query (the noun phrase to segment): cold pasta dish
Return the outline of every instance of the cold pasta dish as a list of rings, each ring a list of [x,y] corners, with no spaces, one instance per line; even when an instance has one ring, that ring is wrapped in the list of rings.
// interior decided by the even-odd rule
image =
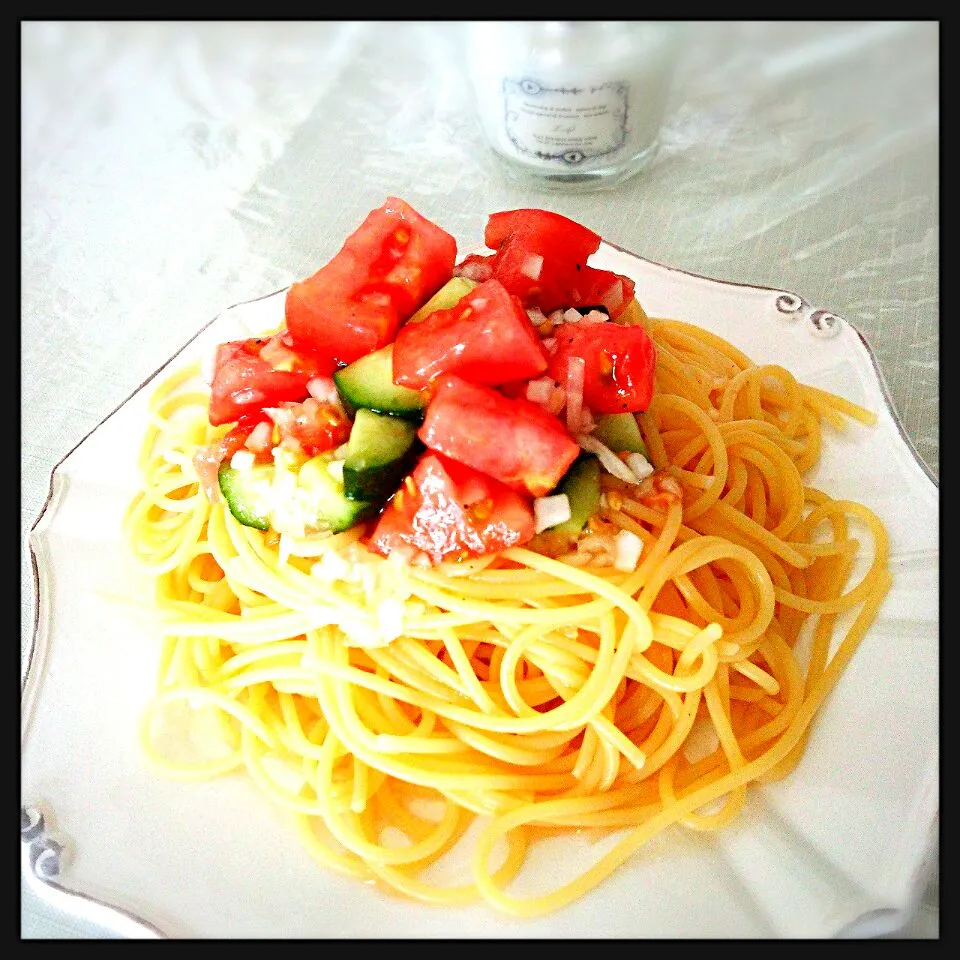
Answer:
[[[482,902],[515,918],[546,914],[584,896],[666,830],[719,831],[738,816],[750,791],[796,767],[822,707],[880,606],[891,582],[885,528],[868,507],[809,484],[825,430],[870,428],[875,415],[843,397],[812,386],[683,318],[648,316],[635,281],[589,263],[602,241],[595,231],[551,211],[519,208],[490,214],[482,231],[486,252],[459,257],[454,236],[392,196],[365,218],[329,262],[285,291],[283,323],[254,337],[220,343],[210,361],[177,368],[154,390],[140,461],[142,485],[125,516],[125,540],[151,586],[148,614],[165,639],[155,695],[144,711],[141,734],[145,760],[161,775],[189,780],[243,774],[267,795],[321,866],[440,907]],[[574,830],[609,839],[565,877],[528,876],[535,846]]]

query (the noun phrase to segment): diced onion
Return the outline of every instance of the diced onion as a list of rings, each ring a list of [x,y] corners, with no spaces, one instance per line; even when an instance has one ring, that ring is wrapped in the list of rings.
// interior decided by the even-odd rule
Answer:
[[[600,441],[588,434],[577,434],[576,439],[581,448],[596,454],[601,464],[608,472],[630,484],[638,485],[639,481],[633,471],[608,447]]]
[[[535,327],[539,327],[549,319],[547,317],[539,307],[531,306],[526,309],[527,316]]]
[[[566,391],[556,386],[553,390],[550,400],[546,406],[547,411],[555,416],[559,415],[566,405]]]
[[[602,311],[593,309],[582,317],[581,322],[584,323],[600,323],[607,322],[610,318]]]
[[[581,414],[580,423],[576,430],[570,432],[577,434],[587,434],[591,433],[595,430],[597,425],[589,408],[583,406]]]
[[[246,440],[244,446],[249,450],[255,453],[264,451],[272,444],[273,434],[273,428],[270,422],[262,421],[255,426]]]
[[[555,337],[546,337],[541,340],[541,343],[548,353],[552,355],[555,351],[557,346],[557,342]]]
[[[626,458],[626,463],[634,473],[640,481],[653,474],[654,470],[653,466],[641,452],[630,452]]]
[[[485,260],[481,262],[472,261],[457,265],[454,271],[455,275],[478,282],[482,282],[489,279],[491,269],[488,261]]]
[[[311,397],[322,403],[331,403],[340,406],[340,400],[338,391],[334,381],[331,377],[317,376],[310,379],[306,385],[307,390]]]
[[[352,564],[334,550],[326,550],[321,554],[320,559],[314,562],[310,569],[310,575],[328,583],[338,580],[348,580],[352,571]]]
[[[551,398],[554,387],[554,381],[548,377],[543,377],[528,381],[526,392],[526,398],[535,403],[542,405],[548,404]]]
[[[574,308],[568,308],[563,314],[563,319],[565,323],[578,323],[583,319],[581,314]]]
[[[327,463],[326,468],[328,472],[336,481],[343,482],[344,460],[333,459]]]
[[[534,528],[537,533],[571,519],[571,507],[567,494],[562,493],[536,498],[534,502]]]
[[[542,269],[544,259],[542,255],[531,254],[525,260],[520,269],[520,273],[528,277],[533,280],[539,279]]]
[[[631,572],[636,569],[643,547],[643,542],[641,538],[631,531],[626,529],[622,529],[614,536],[614,567],[620,571]]]
[[[402,635],[404,627],[404,616],[405,604],[403,600],[398,597],[387,597],[379,601],[376,608],[377,622],[380,630],[382,642],[389,643]]]
[[[566,415],[567,427],[570,433],[577,433],[580,427],[583,405],[583,392],[585,373],[585,359],[578,356],[569,356],[567,366],[566,389]]]
[[[607,309],[611,316],[620,308],[624,300],[624,294],[622,281],[618,279],[613,282],[610,288],[601,295],[600,299],[602,304]]]
[[[235,469],[242,471],[247,471],[252,468],[255,461],[255,456],[253,452],[249,450],[241,449],[235,452],[231,458],[230,462],[230,466]]]
[[[273,337],[266,341],[260,349],[259,356],[275,370],[285,371],[289,372],[294,369],[297,358],[296,354],[277,337]]]

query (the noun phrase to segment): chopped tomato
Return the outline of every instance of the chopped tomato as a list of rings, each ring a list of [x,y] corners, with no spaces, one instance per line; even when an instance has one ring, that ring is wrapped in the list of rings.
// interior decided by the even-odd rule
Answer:
[[[537,333],[519,300],[508,293],[501,283],[495,279],[481,283],[464,296],[453,308],[435,311],[420,323],[405,326],[398,332],[393,349],[393,380],[398,384],[420,390],[441,373],[455,373],[472,382],[493,385],[537,376],[547,370],[548,356]]]
[[[556,335],[556,348],[550,360],[550,375],[561,384],[567,383],[567,371],[570,357],[582,357],[584,364],[583,403],[594,413],[609,413],[636,412],[646,410],[652,398],[654,384],[655,346],[642,326],[626,326],[611,322],[563,324]]]
[[[323,370],[322,362],[305,351],[297,351],[283,339],[283,333],[272,337],[230,341],[218,345],[215,356],[208,421],[214,426],[234,422],[263,408],[284,401],[295,401],[307,397],[307,382]]]
[[[310,396],[302,402],[283,402],[265,411],[277,426],[281,443],[287,438],[295,442],[308,458],[339,446],[348,440],[351,425],[342,409],[329,403],[322,403]]]
[[[509,237],[518,235],[535,238],[547,253],[570,262],[585,262],[590,255],[598,249],[601,241],[600,235],[564,216],[542,209],[523,208],[495,213],[489,215],[484,235],[484,242],[491,250],[499,250]]]
[[[569,305],[582,311],[592,307],[601,307],[614,319],[621,315],[634,295],[635,285],[633,280],[625,276],[609,271],[586,266],[579,274],[574,287],[571,291]]]
[[[579,454],[580,448],[557,418],[526,398],[508,398],[489,386],[470,383],[454,374],[438,380],[419,433],[420,438],[427,447],[500,480],[512,489],[537,497],[550,493]]]
[[[426,453],[420,460],[412,473],[389,502],[379,519],[370,540],[370,548],[384,556],[397,552],[413,561],[422,552],[434,563],[483,555],[527,542],[534,536],[534,516],[529,502],[500,482],[472,468],[434,453]]]
[[[288,329],[283,329],[265,340],[259,348],[259,356],[277,371],[292,371],[305,374],[308,379],[317,376],[330,376],[336,368],[336,363],[328,358],[323,358],[301,345],[296,345]]]
[[[525,307],[536,306],[547,314],[559,308],[601,306],[614,318],[624,310],[634,291],[633,281],[626,277],[589,266],[586,261],[599,247],[602,238],[593,231],[561,215],[544,210],[520,209],[491,214],[485,230],[485,244],[496,252],[492,259],[492,275],[501,281],[509,291],[520,298]]]
[[[286,294],[286,321],[295,342],[309,348],[344,365],[391,342],[399,325],[451,278],[456,256],[456,239],[399,199],[391,197],[379,208],[371,211],[334,257],[309,278],[293,284]]]

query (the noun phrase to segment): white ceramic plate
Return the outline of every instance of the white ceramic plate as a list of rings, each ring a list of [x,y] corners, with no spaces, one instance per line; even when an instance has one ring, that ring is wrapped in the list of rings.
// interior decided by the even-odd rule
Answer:
[[[639,298],[650,315],[676,317],[704,326],[736,344],[756,362],[782,364],[803,381],[838,392],[879,413],[879,424],[828,434],[813,484],[871,506],[890,533],[894,584],[876,620],[816,722],[801,765],[784,781],[753,792],[737,822],[714,835],[671,829],[644,848],[608,882],[562,912],[526,923],[505,919],[483,906],[452,910],[410,903],[327,871],[310,858],[276,809],[242,776],[196,785],[154,779],[140,763],[134,738],[138,717],[153,688],[161,638],[143,632],[110,600],[135,586],[118,538],[120,517],[137,484],[135,461],[153,382],[146,384],[76,447],[53,472],[50,499],[30,536],[38,599],[35,637],[22,699],[22,826],[24,871],[34,889],[64,910],[130,935],[211,938],[344,938],[509,937],[790,938],[882,934],[903,926],[917,906],[936,854],[939,791],[938,488],[905,438],[867,344],[850,324],[791,293],[706,279],[654,263],[604,243],[591,262],[635,278]],[[226,309],[164,367],[186,361],[221,341],[271,328],[282,320],[283,293]],[[584,836],[538,854],[539,870],[587,852],[591,840]]]

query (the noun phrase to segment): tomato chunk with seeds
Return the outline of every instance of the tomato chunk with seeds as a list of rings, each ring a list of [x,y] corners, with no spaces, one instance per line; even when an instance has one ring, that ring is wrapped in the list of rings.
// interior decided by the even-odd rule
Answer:
[[[522,397],[511,398],[486,385],[470,383],[455,375],[439,378],[418,435],[428,448],[498,479],[512,489],[537,497],[550,493],[579,454],[580,449],[561,421],[538,405]]]
[[[611,322],[563,324],[556,337],[556,348],[550,360],[549,374],[561,384],[566,383],[570,357],[581,357],[584,362],[583,402],[594,413],[640,412],[647,409],[653,396],[656,351],[654,344],[642,326],[627,326]]]
[[[215,355],[208,418],[213,426],[235,422],[264,408],[285,401],[296,401],[307,397],[307,381],[323,372],[331,372],[321,361],[304,351],[297,351],[278,334],[272,337],[229,341],[218,345]]]
[[[344,365],[391,342],[400,324],[450,279],[456,258],[456,239],[399,198],[391,197],[379,208],[371,211],[334,257],[310,277],[291,285],[285,298],[286,323],[295,341]]]
[[[421,457],[412,473],[389,502],[378,520],[370,539],[370,549],[384,556],[397,552],[411,561],[423,554],[433,563],[479,556],[525,543],[534,536],[534,516],[529,501],[492,477],[435,453],[427,453]]]
[[[501,283],[494,279],[480,284],[464,296],[453,308],[437,310],[419,323],[405,326],[398,332],[393,349],[393,377],[395,383],[417,389],[422,388],[442,373],[454,373],[472,382],[492,385],[538,376],[548,368],[548,356],[535,329],[518,299],[508,293]]]
[[[301,402],[282,402],[275,407],[267,408],[265,412],[277,427],[281,443],[287,437],[305,454],[311,457],[317,454],[337,447],[346,442],[350,433],[351,425],[343,410],[329,403],[322,403],[311,396]]]

